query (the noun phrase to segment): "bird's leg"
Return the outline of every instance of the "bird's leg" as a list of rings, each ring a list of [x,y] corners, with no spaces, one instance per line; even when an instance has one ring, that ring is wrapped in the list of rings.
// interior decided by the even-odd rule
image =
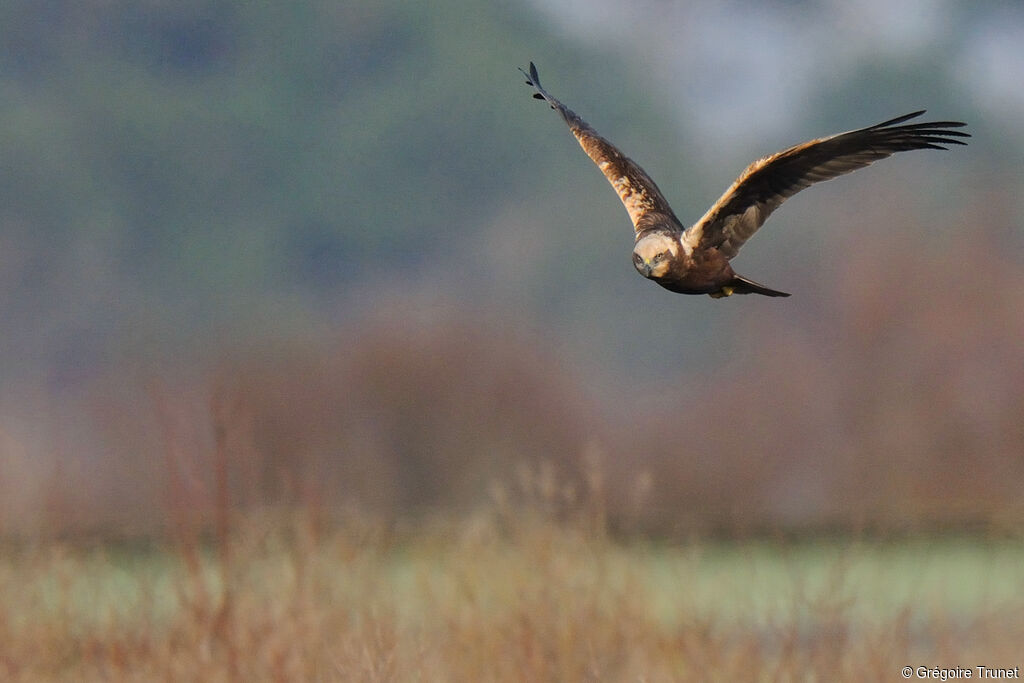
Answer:
[[[735,293],[735,288],[730,286],[724,286],[721,290],[709,294],[710,297],[715,298],[722,298],[730,296]]]

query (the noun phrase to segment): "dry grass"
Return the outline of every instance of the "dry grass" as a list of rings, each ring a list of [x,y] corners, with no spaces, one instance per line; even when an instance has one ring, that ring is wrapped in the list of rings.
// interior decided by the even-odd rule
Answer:
[[[698,542],[668,547],[610,538],[595,517],[557,522],[537,509],[502,510],[454,522],[424,523],[415,531],[353,518],[329,529],[312,514],[267,513],[232,519],[226,542],[181,538],[176,548],[104,546],[84,548],[56,542],[7,548],[0,566],[0,678],[11,681],[72,680],[320,681],[445,680],[461,681],[898,680],[900,666],[1014,666],[1020,664],[1019,643],[1024,642],[1024,547],[1007,541],[819,542]]]
[[[853,286],[885,280],[847,274],[840,289],[850,295],[815,327],[751,322],[758,353],[715,378],[714,392],[699,392],[701,377],[685,377],[702,400],[669,392],[637,420],[626,394],[599,400],[538,345],[464,319],[393,328],[384,323],[356,325],[338,340],[234,355],[210,378],[202,368],[139,386],[117,373],[65,414],[54,414],[44,440],[0,414],[0,533],[9,539],[0,551],[0,681],[417,681],[901,680],[900,667],[1018,667],[1024,635],[1023,462],[1021,328],[1013,303],[1024,297],[1024,280],[1005,262],[993,268],[1006,296],[991,298],[992,283],[963,283],[961,297],[923,303]],[[846,539],[791,542],[765,533],[820,533],[845,529]],[[951,273],[954,258],[978,259],[962,248],[937,259]],[[989,536],[936,536],[951,529],[993,530]],[[884,542],[859,539],[856,531],[905,536]],[[153,539],[133,546],[108,540],[131,535]],[[722,534],[755,534],[732,542],[708,540]],[[937,269],[925,263],[914,276],[923,282]],[[992,311],[971,319],[977,300]],[[722,406],[731,407],[728,429],[720,421]]]

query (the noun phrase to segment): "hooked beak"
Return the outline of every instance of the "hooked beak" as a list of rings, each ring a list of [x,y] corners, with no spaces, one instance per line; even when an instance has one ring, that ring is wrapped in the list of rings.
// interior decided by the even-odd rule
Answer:
[[[646,260],[642,260],[635,264],[637,270],[646,278],[650,278],[653,269],[651,263]]]

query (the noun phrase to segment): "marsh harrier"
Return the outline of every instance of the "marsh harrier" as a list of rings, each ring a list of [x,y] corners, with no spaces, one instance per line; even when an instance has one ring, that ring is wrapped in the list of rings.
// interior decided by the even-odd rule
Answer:
[[[632,261],[639,274],[674,292],[686,294],[707,294],[714,298],[753,293],[776,297],[790,295],[764,286],[735,273],[729,261],[777,207],[789,197],[815,183],[835,178],[902,151],[921,149],[947,149],[944,145],[966,143],[956,138],[971,137],[966,133],[950,129],[965,126],[963,122],[945,121],[900,125],[925,113],[921,110],[864,128],[802,143],[758,160],[748,166],[722,196],[695,224],[685,230],[658,187],[642,168],[596,132],[590,125],[542,88],[535,65],[531,61],[528,72],[520,69],[536,92],[533,97],[544,100],[561,115],[580,144],[615,189],[630,216],[636,234]]]

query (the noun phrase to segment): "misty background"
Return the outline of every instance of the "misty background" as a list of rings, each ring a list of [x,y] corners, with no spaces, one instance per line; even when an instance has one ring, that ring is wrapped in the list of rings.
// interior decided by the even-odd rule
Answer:
[[[52,2],[5,2],[0,19],[0,528],[12,533],[148,533],[161,528],[184,499],[200,521],[222,478],[238,508],[301,502],[398,518],[467,511],[510,495],[538,496],[560,507],[595,497],[617,525],[659,533],[742,528],[916,528],[1019,523],[1024,513],[1024,127],[1024,9],[1016,2],[687,2],[308,2],[296,6],[235,2]],[[638,277],[629,263],[632,231],[616,196],[555,114],[532,99],[516,68],[534,60],[547,88],[652,174],[685,224],[695,221],[750,161],[803,140],[861,127],[926,107],[928,119],[968,121],[969,147],[904,154],[789,199],[736,258],[737,270],[793,298],[676,296]]]

